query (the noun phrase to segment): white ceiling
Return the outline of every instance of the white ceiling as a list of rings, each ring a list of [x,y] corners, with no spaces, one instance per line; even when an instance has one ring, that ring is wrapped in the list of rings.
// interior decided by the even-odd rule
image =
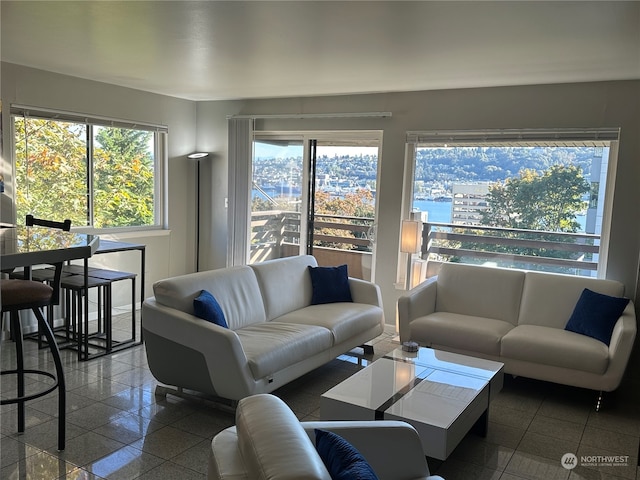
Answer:
[[[1,56],[3,61],[192,100],[212,100],[246,98],[321,95],[610,80],[640,79],[640,2],[484,1],[372,1],[283,1],[9,1],[1,1]]]

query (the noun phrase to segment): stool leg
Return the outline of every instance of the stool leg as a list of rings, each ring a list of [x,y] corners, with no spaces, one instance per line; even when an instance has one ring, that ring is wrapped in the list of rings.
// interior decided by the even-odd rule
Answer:
[[[58,385],[58,450],[65,450],[66,426],[66,388],[63,367],[57,343],[55,339],[52,331],[44,317],[40,309],[34,307],[33,311],[36,316],[50,347],[55,366]]]
[[[106,350],[109,354],[112,350],[113,343],[112,308],[112,293],[111,282],[103,287],[105,291],[104,295],[105,309],[104,316],[105,314],[106,345]]]
[[[102,312],[103,306],[103,302],[104,300],[101,287],[96,288],[97,302],[97,329],[98,337],[105,333],[104,316]]]
[[[70,333],[70,311],[69,290],[64,288],[64,320],[66,340],[70,341],[71,337]]]
[[[83,359],[88,361],[89,357],[89,321],[87,313],[89,308],[85,309],[85,303],[81,303],[82,313],[82,317],[84,333],[83,343],[84,347]],[[86,302],[88,305],[89,300],[87,291],[82,290],[80,298],[82,302]]]
[[[132,339],[135,344],[136,338],[136,288],[135,275],[132,279]]]
[[[40,349],[44,348],[43,336],[43,332],[41,331],[41,327],[38,325],[37,329],[38,349]]]
[[[22,398],[25,394],[24,371],[23,342],[21,324],[19,314],[16,310],[10,313],[11,325],[11,331],[14,332],[14,339],[16,346],[16,358],[17,380],[17,390],[18,398]],[[25,430],[25,400],[17,402],[17,410],[18,432],[22,434]]]

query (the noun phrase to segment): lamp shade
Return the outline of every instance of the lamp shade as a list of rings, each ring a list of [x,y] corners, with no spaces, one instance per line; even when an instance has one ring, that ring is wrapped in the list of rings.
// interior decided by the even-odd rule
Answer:
[[[208,156],[209,154],[210,153],[202,152],[196,152],[188,155],[187,158],[192,159],[200,159]]]
[[[401,239],[401,245],[400,250],[404,253],[420,253],[422,229],[422,222],[411,220],[402,220]]]

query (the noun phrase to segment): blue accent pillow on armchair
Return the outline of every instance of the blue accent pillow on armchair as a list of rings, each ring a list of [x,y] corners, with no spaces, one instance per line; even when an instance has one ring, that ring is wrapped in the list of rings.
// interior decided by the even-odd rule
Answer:
[[[615,324],[628,304],[630,299],[610,296],[598,293],[585,288],[582,293],[566,326],[565,330],[589,336],[609,345]]]
[[[316,440],[316,449],[318,452],[331,476],[332,480],[378,480],[378,478],[369,464],[356,448],[346,440],[340,436],[332,432],[315,428]]]
[[[228,325],[223,312],[219,304],[213,295],[209,292],[203,289],[198,296],[194,300],[194,314],[198,317],[228,329]]]
[[[312,286],[312,296],[311,305],[340,302],[353,302],[349,284],[347,264],[339,266],[333,267],[308,267],[311,278]]]

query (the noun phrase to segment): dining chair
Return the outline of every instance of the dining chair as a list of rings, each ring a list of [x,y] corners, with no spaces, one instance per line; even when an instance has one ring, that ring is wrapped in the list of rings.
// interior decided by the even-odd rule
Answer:
[[[60,229],[64,231],[70,231],[71,227],[71,219],[66,219],[61,222],[44,219],[36,218],[33,215],[29,214],[26,217],[26,226],[42,226],[51,228]]]
[[[9,314],[10,326],[16,350],[16,368],[1,370],[0,375],[17,375],[17,396],[10,398],[3,397],[0,401],[0,405],[17,404],[17,422],[18,432],[23,433],[25,429],[25,403],[46,395],[58,389],[58,450],[65,450],[65,437],[66,393],[64,373],[58,345],[55,340],[53,332],[43,314],[43,309],[59,304],[60,283],[62,272],[62,263],[56,263],[54,267],[53,281],[49,284],[28,279],[0,279],[0,297],[2,301],[1,312]],[[33,311],[38,323],[38,331],[44,335],[55,365],[55,373],[43,370],[25,368],[22,329],[20,317],[20,311]],[[33,393],[26,391],[25,374],[44,376],[52,379],[53,383],[48,383],[44,389]]]

